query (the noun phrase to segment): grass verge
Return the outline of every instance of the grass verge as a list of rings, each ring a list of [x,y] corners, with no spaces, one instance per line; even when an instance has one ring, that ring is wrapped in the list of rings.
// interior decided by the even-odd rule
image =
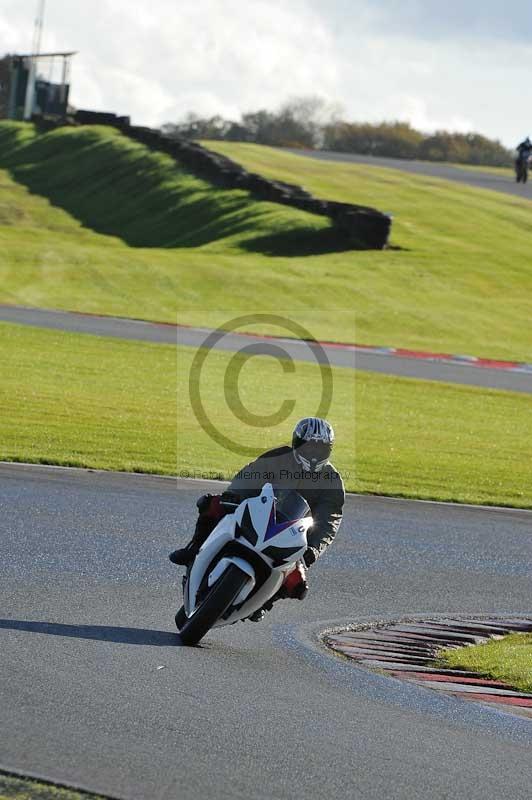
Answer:
[[[251,201],[247,194],[217,191],[177,169],[166,156],[153,153],[106,128],[61,129],[40,138],[31,126],[20,123],[0,123],[0,162],[18,182],[5,172],[0,177],[0,302],[102,313],[207,326],[247,312],[275,312],[282,297],[317,338],[343,341],[347,333],[341,317],[347,312],[356,317],[358,342],[532,361],[532,228],[530,202],[435,179],[358,165],[321,162],[254,145],[208,143],[256,172],[302,184],[321,197],[371,205],[394,214],[393,242],[402,250],[288,255],[286,235],[295,227],[304,235],[321,230],[324,220],[284,207]],[[253,243],[266,237],[270,244],[261,251],[253,251]]]
[[[105,800],[105,798],[99,795],[71,789],[29,778],[23,778],[4,772],[0,772],[0,800]]]
[[[516,633],[483,644],[447,650],[440,653],[439,663],[452,668],[461,668],[479,673],[489,678],[499,680],[520,691],[527,692],[532,692],[532,634],[528,633],[524,634]]]
[[[230,476],[251,459],[212,441],[195,419],[187,392],[194,350],[0,324],[1,383],[0,452],[1,460],[43,463],[199,477]],[[334,459],[350,491],[461,502],[532,507],[530,398],[525,395],[378,375],[333,368],[333,402],[328,415],[338,433]],[[297,361],[294,374],[284,372],[273,358],[242,360],[242,356],[211,351],[199,386],[206,413],[223,433],[257,453],[288,440],[295,419],[317,410],[321,393],[321,378],[316,366]],[[258,427],[238,420],[231,408],[239,398],[249,412],[262,416],[276,413],[283,398],[298,398],[291,415],[281,424]],[[224,381],[230,364],[240,370],[238,392],[230,385],[224,402]]]

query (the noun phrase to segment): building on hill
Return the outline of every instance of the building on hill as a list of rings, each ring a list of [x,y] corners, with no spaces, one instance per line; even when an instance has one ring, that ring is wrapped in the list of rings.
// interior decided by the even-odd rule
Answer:
[[[0,60],[0,119],[29,119],[34,115],[50,114],[61,117],[66,115],[70,89],[69,80],[70,62],[75,52],[16,55],[7,55]],[[48,62],[52,72],[55,59],[61,59],[62,63],[61,81],[57,83],[47,80],[38,73],[41,61]]]
[[[10,56],[0,59],[0,119],[5,119],[8,115],[9,89],[10,85]]]

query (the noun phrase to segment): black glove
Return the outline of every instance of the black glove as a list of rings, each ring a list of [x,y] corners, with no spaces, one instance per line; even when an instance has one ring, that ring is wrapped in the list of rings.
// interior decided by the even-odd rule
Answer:
[[[206,494],[197,499],[196,505],[200,513],[205,513],[209,508],[213,495],[211,494]]]
[[[316,551],[314,548],[308,547],[303,556],[303,560],[307,568],[316,562],[318,556]]]

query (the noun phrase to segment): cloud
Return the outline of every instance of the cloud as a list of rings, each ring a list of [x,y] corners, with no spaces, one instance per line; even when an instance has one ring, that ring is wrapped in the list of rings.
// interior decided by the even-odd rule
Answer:
[[[90,3],[72,4],[71,0],[49,0],[43,46],[78,49],[80,53],[74,61],[72,101],[80,107],[88,105],[130,113],[140,123],[158,124],[192,109],[201,113],[237,114],[244,109],[276,105],[288,95],[308,93],[309,88],[326,95],[334,94],[337,78],[335,70],[334,41],[325,23],[302,2],[295,0],[289,5],[279,0],[204,0],[176,5],[174,0],[94,0]],[[7,0],[7,8],[0,9],[0,24],[11,18],[21,31],[24,21],[27,31],[26,42],[18,35],[12,45],[27,50],[31,41],[31,16],[18,1]]]
[[[462,133],[470,132],[474,130],[474,124],[472,120],[458,115],[452,115],[446,118],[439,119],[432,116],[431,111],[426,102],[423,98],[406,94],[400,94],[394,99],[395,111],[392,111],[391,117],[400,121],[404,121],[408,122],[415,128],[422,131],[449,130]]]
[[[188,111],[237,118],[243,111],[277,107],[290,96],[318,95],[345,108],[347,118],[359,120],[402,119],[429,131],[442,126],[460,130],[471,127],[510,143],[528,132],[522,128],[523,93],[532,78],[532,49],[527,40],[532,27],[528,3],[516,0],[509,12],[491,0],[479,5],[450,0],[445,4],[431,0],[357,0],[290,0],[196,0],[179,4],[172,0],[79,0],[47,0],[43,48],[80,50],[73,63],[71,100],[76,106],[131,115],[135,123],[155,125],[181,118]],[[28,51],[31,46],[36,1],[2,0],[0,11],[0,41],[5,51]]]
[[[328,4],[327,15],[334,26],[352,30],[368,30],[389,36],[402,35],[428,40],[485,40],[529,42],[532,35],[532,7],[529,0],[514,0],[509,8],[497,0],[485,0],[481,2],[470,0],[403,0],[379,0],[354,3],[350,0],[336,0]],[[312,7],[316,9],[322,6],[322,0],[310,0]]]

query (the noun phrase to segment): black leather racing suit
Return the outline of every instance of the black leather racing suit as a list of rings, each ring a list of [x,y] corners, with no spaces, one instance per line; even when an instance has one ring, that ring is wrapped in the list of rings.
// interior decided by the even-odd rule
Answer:
[[[529,159],[532,153],[532,143],[530,140],[526,139],[518,145],[516,149],[517,153],[517,161],[525,161]]]
[[[310,507],[314,523],[308,534],[308,547],[304,559],[307,566],[313,563],[325,550],[333,540],[341,523],[345,494],[342,478],[331,463],[327,463],[320,472],[311,473],[305,472],[295,459],[293,449],[287,445],[266,452],[240,470],[234,477],[224,495],[232,494],[241,499],[257,496],[265,483],[272,483],[275,489],[294,490],[304,497]]]

